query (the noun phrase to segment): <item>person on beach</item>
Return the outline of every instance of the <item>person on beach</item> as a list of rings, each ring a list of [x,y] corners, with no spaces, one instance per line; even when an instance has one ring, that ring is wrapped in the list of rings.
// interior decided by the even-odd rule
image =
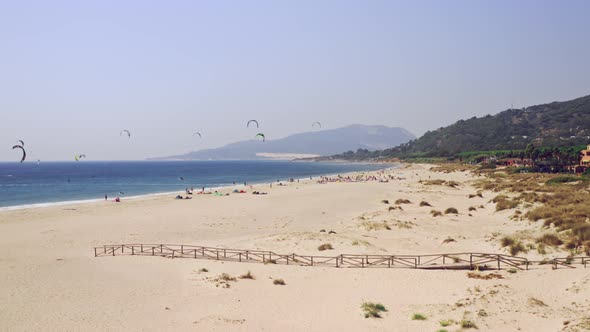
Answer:
[[[105,199],[106,202],[108,199],[108,197],[106,193],[104,197]]]

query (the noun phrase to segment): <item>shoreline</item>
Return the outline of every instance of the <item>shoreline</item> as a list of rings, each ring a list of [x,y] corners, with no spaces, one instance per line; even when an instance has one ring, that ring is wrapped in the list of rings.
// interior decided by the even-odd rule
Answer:
[[[105,200],[101,198],[94,199],[84,199],[64,201],[35,203],[0,207],[0,214],[5,211],[15,211],[33,209],[47,208],[59,206],[64,206],[90,204],[104,202]],[[170,195],[186,194],[184,190],[178,190],[180,191],[161,192],[149,193],[130,196],[113,196],[118,197],[122,200],[139,200]],[[205,187],[205,190],[214,191],[219,191],[219,190],[244,188],[243,184],[237,185],[228,182],[228,184],[212,187]],[[337,175],[351,175],[366,172],[374,172],[379,170],[368,170],[366,171],[356,171],[344,173],[337,173],[316,175],[311,177],[312,178],[336,176]],[[382,171],[401,167],[404,163],[390,163],[388,167],[381,169]],[[269,184],[271,182],[257,182],[246,185],[247,187],[256,185]],[[310,181],[310,178],[306,177],[307,178],[294,178],[294,180],[306,181]],[[375,163],[360,163],[358,164],[375,165]],[[112,198],[108,198],[106,202],[112,202]],[[287,180],[280,182],[288,182]]]

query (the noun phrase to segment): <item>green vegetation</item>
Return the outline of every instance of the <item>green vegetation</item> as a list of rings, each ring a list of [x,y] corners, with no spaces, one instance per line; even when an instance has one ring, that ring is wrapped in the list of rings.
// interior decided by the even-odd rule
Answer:
[[[426,320],[427,318],[427,317],[420,313],[415,313],[413,314],[411,319],[414,320]]]
[[[387,310],[382,304],[378,303],[377,304],[370,302],[364,302],[361,306],[361,308],[364,314],[365,318],[371,318],[369,317],[377,318],[381,318],[380,312],[387,312]]]
[[[450,319],[446,320],[442,320],[439,322],[442,327],[447,327],[454,324],[455,322],[454,320]]]
[[[534,167],[541,168],[548,167],[557,172],[562,171],[565,164],[577,164],[579,152],[587,142],[590,135],[590,97],[590,95],[572,100],[533,106],[523,109],[509,109],[493,116],[475,117],[458,121],[452,125],[427,132],[421,137],[396,147],[379,151],[369,151],[361,148],[355,152],[351,151],[331,157],[336,159],[357,160],[399,158],[410,161],[442,162],[446,159],[480,162],[489,156],[500,158],[530,158],[540,162]],[[526,148],[533,142],[541,148]],[[495,163],[487,163],[489,168],[495,167]]]

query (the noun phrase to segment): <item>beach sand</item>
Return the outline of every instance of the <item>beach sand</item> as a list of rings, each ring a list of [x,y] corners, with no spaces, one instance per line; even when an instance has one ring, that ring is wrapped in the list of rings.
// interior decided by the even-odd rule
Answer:
[[[94,257],[93,247],[108,244],[135,243],[162,243],[212,246],[225,248],[270,250],[275,252],[335,256],[342,253],[385,254],[419,254],[465,252],[508,253],[498,244],[501,236],[519,233],[532,237],[542,233],[541,223],[509,220],[514,210],[496,212],[492,193],[484,192],[482,197],[466,198],[477,191],[470,185],[477,177],[467,172],[440,173],[430,171],[431,165],[404,165],[384,172],[404,180],[380,182],[316,184],[313,180],[283,186],[256,185],[253,189],[270,193],[265,195],[239,194],[227,196],[197,195],[191,200],[173,200],[174,195],[126,200],[120,203],[100,202],[0,212],[0,330],[132,330],[232,331],[436,331],[442,328],[439,320],[472,321],[482,331],[572,331],[590,328],[590,268],[562,269],[541,268],[513,273],[500,270],[501,279],[484,280],[468,278],[467,271],[311,267],[138,256]],[[387,309],[379,319],[364,317],[360,307],[363,302],[381,302]],[[227,282],[229,289],[213,279],[223,273],[236,277],[250,270],[255,280],[241,279]],[[449,179],[460,183],[458,187],[423,185],[419,180]],[[443,211],[450,207],[457,208],[460,213],[431,217],[430,210]],[[402,210],[389,210],[396,200],[409,199],[411,204],[401,204]],[[317,246],[329,242],[335,249],[321,252]],[[413,313],[422,313],[427,320],[411,320]],[[446,331],[462,330],[460,324],[451,324]],[[273,285],[273,279],[282,278],[287,285]],[[419,207],[421,201],[427,201],[432,207]],[[554,255],[565,258],[566,251]],[[540,258],[531,252],[527,257]],[[456,241],[443,243],[449,237]]]

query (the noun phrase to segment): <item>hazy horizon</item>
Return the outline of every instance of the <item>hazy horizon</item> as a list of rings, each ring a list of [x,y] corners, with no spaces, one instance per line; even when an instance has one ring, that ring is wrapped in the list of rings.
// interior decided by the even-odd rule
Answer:
[[[151,1],[51,2],[30,1],[0,3],[0,35],[4,43],[0,58],[0,143],[0,161],[17,161],[21,154],[10,148],[20,139],[24,140],[31,160],[73,160],[74,154],[86,153],[88,160],[135,160],[189,152],[253,138],[258,130],[245,128],[247,120],[256,119],[269,140],[312,130],[311,123],[321,121],[325,130],[354,124],[379,125],[404,128],[417,136],[464,118],[494,114],[507,109],[572,99],[590,94],[590,46],[586,42],[590,24],[585,15],[590,9],[590,2],[509,1],[473,2],[313,1],[281,2],[178,1],[169,3]],[[131,140],[119,135],[124,128],[132,132]],[[204,135],[202,139],[191,136],[196,130]]]

